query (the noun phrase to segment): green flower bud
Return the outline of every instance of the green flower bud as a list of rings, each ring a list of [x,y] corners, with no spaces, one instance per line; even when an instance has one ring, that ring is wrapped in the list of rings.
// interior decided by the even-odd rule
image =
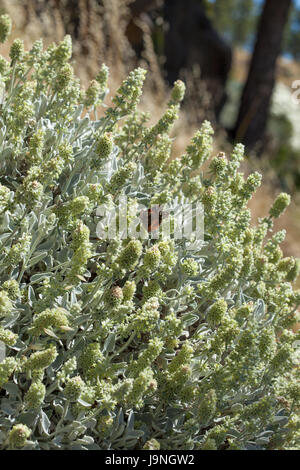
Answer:
[[[65,362],[62,367],[60,371],[57,373],[57,377],[63,384],[69,376],[76,370],[77,366],[77,362],[76,357],[72,357],[72,358]]]
[[[100,90],[101,90],[99,84],[96,80],[92,80],[90,83],[89,87],[87,89],[85,94],[84,105],[88,108],[97,104],[97,99],[98,101]]]
[[[152,280],[143,286],[143,300],[144,302],[148,300],[153,297],[157,297],[158,298],[161,296],[162,292],[160,285],[157,281],[153,280]]]
[[[192,259],[193,258],[188,258],[184,260],[183,260],[181,264],[181,267],[184,274],[189,277],[195,277],[198,273],[199,268],[198,263],[197,261]]]
[[[118,259],[118,263],[119,263],[121,269],[125,269],[129,271],[133,269],[136,265],[142,253],[142,245],[140,241],[138,240],[131,240],[127,245],[122,251]]]
[[[106,134],[99,136],[96,141],[95,151],[98,158],[102,161],[106,160],[108,158],[112,151],[113,147],[113,141],[110,135],[106,133]]]
[[[210,326],[215,326],[221,323],[222,320],[227,310],[227,304],[225,300],[224,299],[220,299],[212,305],[209,310],[207,316],[207,321]]]
[[[146,302],[141,309],[138,310],[132,322],[132,329],[137,332],[138,336],[142,333],[146,333],[151,331],[157,324],[157,322],[160,316],[158,309],[159,305],[157,298],[153,297],[146,301]]]
[[[243,187],[244,183],[244,178],[242,173],[238,173],[233,175],[230,182],[230,186],[229,186],[232,193],[232,194],[236,195],[240,193]]]
[[[171,94],[171,100],[176,103],[180,103],[184,98],[186,88],[184,83],[180,80],[177,80],[174,84]]]
[[[294,265],[288,272],[286,277],[286,281],[291,282],[295,282],[297,279],[300,273],[300,259],[295,259],[294,261]]]
[[[160,450],[160,444],[155,438],[149,440],[144,444],[143,449],[144,450]]]
[[[126,281],[126,282],[123,288],[123,298],[126,303],[126,301],[130,301],[133,299],[136,289],[136,285],[134,281]]]
[[[89,259],[92,255],[92,252],[90,248],[91,247],[90,243],[85,245],[81,245],[75,252],[72,258],[71,263],[71,269],[68,278],[70,283],[78,284],[80,280],[79,275],[83,275],[86,270],[86,266]]]
[[[225,154],[222,152],[220,152],[217,156],[213,158],[210,164],[210,168],[212,172],[215,176],[220,176],[224,175],[224,173],[227,167],[227,162]]]
[[[189,364],[193,356],[194,352],[194,350],[192,346],[187,342],[185,342],[182,346],[180,350],[171,362],[168,367],[168,371],[171,373],[177,372],[175,371],[178,370],[181,365],[185,364]]]
[[[295,403],[299,404],[300,402],[300,384],[298,383],[290,383],[287,388],[287,392],[289,396]]]
[[[271,208],[269,213],[271,217],[276,218],[278,218],[286,209],[290,204],[291,200],[290,195],[289,195],[285,193],[280,193],[282,194],[278,195],[274,202],[272,207]]]
[[[16,342],[18,338],[18,335],[14,333],[7,329],[5,329],[0,326],[0,341],[9,346],[13,346]]]
[[[27,370],[41,369],[45,369],[46,368],[54,362],[57,356],[57,351],[55,346],[51,345],[49,348],[43,351],[38,351],[32,354],[31,355],[28,359],[25,366]]]
[[[277,263],[277,268],[279,272],[288,273],[295,267],[295,262],[294,258],[290,257],[286,257],[279,261],[278,265]]]
[[[273,246],[268,250],[268,254],[269,262],[273,264],[274,264],[278,263],[281,259],[283,255],[283,253],[279,246]]]
[[[234,168],[238,168],[239,165],[242,161],[244,157],[245,147],[243,144],[236,144],[231,155],[231,162],[235,164],[234,167]]]
[[[146,272],[151,273],[153,273],[158,267],[160,263],[161,258],[161,254],[158,245],[154,245],[145,252],[144,259],[143,268]]]
[[[147,348],[142,351],[139,355],[138,359],[132,363],[129,367],[130,375],[136,377],[139,373],[152,364],[162,351],[164,343],[161,339],[156,338],[150,340]]]
[[[191,368],[189,365],[185,364],[181,364],[178,368],[173,374],[172,377],[172,381],[176,388],[181,389],[180,394],[181,398],[182,397],[187,394],[186,393],[187,389],[185,385],[188,379],[191,375]],[[189,395],[190,391],[188,391]]]
[[[178,118],[178,107],[173,105],[171,105],[166,111],[156,125],[155,125],[150,129],[146,139],[149,143],[155,139],[160,135],[163,134],[168,134],[177,118]]]
[[[8,74],[10,69],[9,62],[7,60],[0,56],[0,74],[4,76]]]
[[[243,411],[241,415],[241,418],[247,420],[252,418],[256,419],[258,418],[263,419],[263,420],[267,418],[271,410],[274,405],[274,403],[271,397],[266,396],[258,401],[247,406],[245,406]]]
[[[215,390],[210,390],[203,398],[201,402],[197,411],[197,414],[200,421],[201,426],[204,426],[208,424],[213,418],[216,412],[216,408],[217,400]]]
[[[208,431],[207,436],[208,439],[211,439],[215,441],[217,448],[223,444],[225,439],[227,435],[227,427],[222,425],[217,425],[210,430]]]
[[[70,35],[66,35],[59,45],[55,48],[54,53],[54,60],[60,65],[62,65],[71,58],[72,54],[72,39]]]
[[[272,236],[272,241],[273,239],[275,243],[280,244],[285,240],[286,236],[286,230],[283,229],[275,233],[273,237]]]
[[[0,290],[0,317],[3,317],[9,315],[13,307],[12,303],[6,291]]]
[[[6,357],[0,364],[0,389],[6,383],[7,383],[14,372],[16,370],[18,363],[15,358],[11,357]]]
[[[155,193],[152,198],[151,197],[150,203],[152,207],[158,206],[162,206],[165,204],[169,203],[171,200],[171,194],[170,190],[164,190],[159,193]]]
[[[71,81],[73,77],[73,70],[72,68],[69,64],[65,64],[59,71],[56,78],[54,85],[54,87],[55,91],[60,92],[67,88]]]
[[[24,447],[31,434],[31,431],[26,425],[22,424],[16,424],[11,430],[8,437],[9,439],[9,444],[12,449]]]
[[[43,40],[41,39],[39,39],[34,42],[30,51],[30,54],[31,58],[29,60],[30,65],[31,65],[36,62],[34,61],[39,59],[43,51]]]
[[[20,60],[23,56],[24,52],[24,45],[23,41],[19,39],[15,39],[12,44],[11,46],[9,55],[12,61]]]
[[[69,325],[69,321],[67,316],[67,312],[62,308],[54,308],[52,309],[47,309],[36,316],[33,321],[32,326],[29,331],[32,335],[38,336],[45,333],[44,329],[53,328],[60,328]]]
[[[20,296],[21,295],[20,293],[19,284],[14,280],[8,280],[4,282],[2,286],[5,291],[6,291],[8,295],[11,300],[17,300]]]
[[[6,263],[9,264],[15,265],[19,263],[23,258],[25,254],[29,252],[31,241],[31,235],[27,234],[23,234],[22,236],[17,243],[13,244],[9,250],[8,250]]]
[[[127,398],[128,394],[132,391],[134,379],[130,378],[126,379],[124,379],[118,383],[116,390],[115,395],[118,400],[122,402],[123,400]]]
[[[156,381],[153,378],[153,372],[149,366],[139,373],[138,377],[134,380],[133,385],[132,391],[128,395],[127,399],[128,403],[135,407],[136,409],[140,409],[144,404],[144,400],[147,394],[152,392],[156,389],[157,385]]]
[[[122,288],[118,286],[113,286],[104,296],[104,300],[107,306],[112,307],[116,307],[122,303],[123,297],[123,293]]]
[[[129,74],[127,78],[123,82],[112,101],[116,106],[122,117],[129,113],[134,111],[139,101],[142,91],[142,86],[145,79],[146,74],[145,70],[141,68],[137,68]],[[108,111],[111,112],[111,110]]]
[[[74,304],[70,307],[70,315],[75,317],[79,315],[82,311],[82,303],[80,302],[78,302]]]
[[[253,250],[246,246],[243,257],[243,266],[240,274],[242,278],[243,277],[248,277],[251,273],[253,269],[254,261]]]
[[[32,371],[31,370],[32,383],[42,382],[44,378],[45,373],[44,369],[37,369]]]
[[[285,344],[278,350],[276,354],[273,358],[271,362],[271,370],[278,373],[279,372],[284,371],[290,368],[291,367],[291,363],[292,351],[291,346],[287,344]]]
[[[78,216],[88,210],[89,204],[89,200],[87,196],[78,196],[72,200],[69,207],[70,207],[70,210],[73,216]]]
[[[83,351],[80,357],[79,362],[79,366],[86,375],[89,371],[91,369],[99,362],[103,362],[104,358],[103,354],[100,350],[100,345],[97,343],[90,343]]]
[[[44,400],[46,392],[46,389],[44,385],[39,381],[37,381],[32,383],[29,389],[25,395],[24,400],[25,405],[26,409],[39,409],[42,404]]]
[[[177,259],[177,255],[175,250],[174,243],[170,240],[165,240],[158,243],[158,247],[160,251],[161,255],[162,261],[167,267],[173,267],[176,265]]]
[[[249,175],[246,181],[243,186],[242,190],[241,191],[241,195],[246,201],[250,200],[253,195],[259,186],[261,185],[262,177],[258,172]]]
[[[111,193],[115,193],[115,192],[120,190],[124,185],[130,181],[136,168],[136,164],[132,162],[130,162],[123,167],[118,169],[113,175],[107,187],[107,190]]]
[[[251,303],[247,304],[245,304],[238,308],[236,312],[236,320],[239,322],[243,322],[247,319],[249,318],[253,311],[253,304]]]
[[[199,168],[210,156],[212,151],[212,147],[213,143],[212,136],[214,132],[211,125],[208,121],[204,121],[199,131],[195,135],[192,139],[191,144],[187,148],[187,155],[183,157],[183,162],[190,166],[193,169]]]
[[[103,91],[106,89],[109,75],[109,71],[108,67],[104,64],[102,64],[101,68],[98,74],[97,73],[96,79],[100,86]]]
[[[25,199],[28,205],[34,204],[38,203],[41,199],[43,195],[43,185],[39,182],[36,180],[32,180],[28,178],[25,178],[19,194],[18,192],[17,195],[17,200],[23,201]]]
[[[194,197],[195,196],[199,196],[200,193],[201,195],[202,185],[202,181],[198,178],[200,177],[193,177],[186,181],[182,188],[185,197],[189,199]],[[173,163],[172,161],[171,164]]]
[[[85,245],[88,241],[89,243],[90,236],[90,232],[89,228],[85,225],[84,225],[82,221],[78,221],[77,225],[75,229],[72,234],[72,242],[71,246],[73,250],[77,250],[80,246]]]
[[[81,394],[85,386],[85,384],[83,380],[82,380],[80,376],[76,376],[67,380],[66,385],[64,391],[64,393],[67,399],[71,401],[77,401]]]
[[[272,358],[276,351],[276,336],[272,328],[268,329],[262,330],[259,336],[259,343],[258,345],[261,358],[265,360],[268,359]]]
[[[217,195],[214,187],[212,186],[208,186],[210,187],[206,188],[202,195],[201,200],[205,208],[209,209],[213,207],[215,204],[217,200]]]
[[[243,237],[243,244],[246,246],[251,244],[253,240],[254,236],[253,230],[249,229],[248,229],[244,232]]]
[[[0,16],[0,42],[3,43],[4,43],[11,32],[11,25],[12,27],[11,19],[8,14],[4,14]]]
[[[71,145],[67,143],[62,143],[64,144],[60,144],[58,148],[59,158],[66,164],[71,163],[74,161],[73,150]]]

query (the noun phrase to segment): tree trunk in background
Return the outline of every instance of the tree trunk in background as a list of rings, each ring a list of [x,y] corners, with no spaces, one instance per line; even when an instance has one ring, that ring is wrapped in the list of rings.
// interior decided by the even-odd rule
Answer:
[[[207,89],[212,99],[217,117],[226,99],[225,90],[226,81],[230,70],[232,56],[231,49],[214,28],[206,13],[204,1],[198,0],[164,0],[164,18],[168,26],[165,33],[165,54],[166,58],[165,67],[167,74],[167,80],[172,85],[175,80],[179,78],[180,72],[184,70],[192,71],[195,66],[200,66],[200,78],[206,83]]]
[[[129,3],[129,7],[133,16],[134,17],[138,16],[143,13],[150,11],[158,6],[159,2],[156,0],[136,0],[131,3]]]
[[[236,141],[244,143],[249,149],[253,149],[257,145],[257,149],[260,150],[265,132],[270,108],[272,94],[275,83],[276,62],[281,50],[281,45],[284,31],[292,1],[293,0],[265,0],[265,2],[259,24],[255,46],[251,61],[248,77],[242,95],[238,117],[233,134]]]

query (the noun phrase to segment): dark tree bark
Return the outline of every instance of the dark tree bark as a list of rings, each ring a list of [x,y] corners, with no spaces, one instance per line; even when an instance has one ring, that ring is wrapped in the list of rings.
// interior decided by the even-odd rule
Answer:
[[[164,5],[164,16],[168,26],[165,36],[165,53],[166,59],[165,66],[169,83],[172,84],[178,77],[181,70],[192,70],[195,64],[200,67],[201,77],[206,83],[207,89],[210,93],[215,106],[216,116],[219,113],[225,100],[225,85],[231,65],[232,54],[231,49],[215,30],[205,11],[204,3],[200,0],[165,0]]]
[[[281,45],[284,31],[292,1],[293,0],[266,0],[263,9],[258,28],[256,42],[246,83],[242,95],[239,112],[233,135],[234,139],[245,144],[250,149],[256,147],[259,152],[262,148],[263,139],[266,129],[267,121],[269,113],[272,94],[275,84],[276,62],[281,50]]]
[[[130,16],[127,26],[126,30],[126,34],[128,41],[138,57],[141,57],[144,46],[144,33],[142,29],[136,20],[143,20],[143,22],[147,23],[151,31],[153,26],[150,16],[151,12],[152,11],[159,7],[159,0],[136,0],[129,4]]]
[[[143,13],[148,12],[152,10],[157,7],[159,2],[156,0],[136,0],[129,4],[129,7],[133,17],[134,17],[138,16]]]

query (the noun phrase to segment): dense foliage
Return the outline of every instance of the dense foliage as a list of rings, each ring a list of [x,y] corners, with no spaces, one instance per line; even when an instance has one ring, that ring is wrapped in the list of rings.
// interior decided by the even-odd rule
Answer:
[[[290,330],[296,318],[300,295],[290,287],[299,270],[298,260],[283,257],[280,246],[285,232],[272,233],[273,219],[281,214],[290,202],[287,194],[278,196],[269,214],[252,228],[247,203],[261,182],[261,176],[255,173],[246,178],[238,171],[244,148],[237,144],[228,160],[222,153],[212,158],[212,127],[205,121],[180,160],[169,160],[172,143],[169,133],[184,95],[184,83],[175,82],[167,109],[155,126],[147,125],[148,115],[136,111],[145,74],[143,69],[133,70],[117,92],[111,107],[105,107],[101,119],[96,116],[107,93],[108,70],[104,65],[86,91],[82,91],[69,63],[72,50],[70,38],[66,37],[64,41],[43,51],[42,41],[36,41],[29,52],[25,52],[22,41],[15,39],[10,51],[10,63],[1,57],[0,67],[2,94],[0,140],[1,149],[0,204],[0,339],[6,346],[6,356],[0,363],[0,445],[2,449],[265,449],[299,448],[299,409],[300,395],[297,347],[299,336]],[[197,250],[189,251],[184,240],[166,239],[99,239],[96,234],[97,223],[110,225],[96,213],[99,206],[115,209],[121,194],[126,194],[129,202],[127,217],[130,221],[138,212],[138,204],[150,205],[201,201],[205,210],[205,241]],[[0,38],[3,42],[10,29],[10,19],[3,15],[0,19]],[[199,168],[206,162],[207,171],[200,173]]]

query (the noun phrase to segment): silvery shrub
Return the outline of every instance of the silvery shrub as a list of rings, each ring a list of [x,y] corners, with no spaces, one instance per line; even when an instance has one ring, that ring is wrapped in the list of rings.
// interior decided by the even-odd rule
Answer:
[[[170,133],[184,95],[184,83],[176,81],[165,110],[156,124],[149,125],[149,114],[137,111],[146,71],[139,68],[130,73],[117,91],[111,105],[103,104],[107,94],[108,68],[104,65],[84,92],[70,62],[73,47],[67,35],[63,41],[44,50],[41,40],[36,41],[28,52],[20,39],[11,44],[10,61],[0,57],[0,339],[1,343],[0,378],[0,449],[72,450],[89,449],[196,449],[200,450],[299,449],[300,437],[299,335],[292,328],[297,319],[300,293],[291,287],[299,272],[299,260],[283,255],[280,247],[286,232],[273,232],[273,223],[290,203],[288,194],[279,195],[267,215],[253,227],[247,203],[261,183],[261,177],[257,172],[246,177],[238,170],[245,150],[237,144],[229,157],[213,152],[213,130],[208,122],[204,122],[181,158],[171,160],[172,140]],[[190,240],[173,236],[179,225],[176,209],[202,204],[204,216],[204,236],[202,240]],[[116,214],[116,227],[121,220],[136,224],[136,232],[143,236],[130,237],[119,230],[111,237],[99,236],[99,223],[103,234],[108,233],[112,222],[111,214]],[[12,28],[9,17],[3,14],[0,18],[0,41],[4,41]],[[162,209],[156,225],[148,222],[154,208],[174,207],[164,218]],[[128,204],[119,212],[118,200],[125,196]],[[167,223],[170,229],[167,237],[162,232]],[[187,218],[192,221],[195,217],[192,208]],[[106,209],[106,216],[99,214],[99,207]]]

